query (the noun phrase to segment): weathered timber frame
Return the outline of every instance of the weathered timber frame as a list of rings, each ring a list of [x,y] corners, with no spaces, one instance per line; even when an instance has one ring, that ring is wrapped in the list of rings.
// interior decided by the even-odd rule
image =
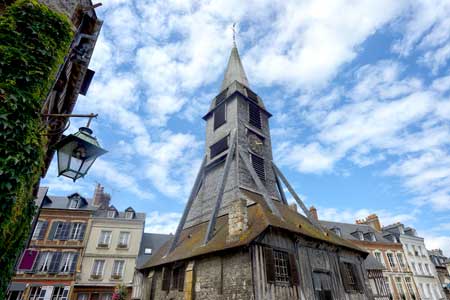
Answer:
[[[207,160],[207,156],[205,155],[203,159],[202,163],[196,177],[193,188],[192,189],[187,203],[181,219],[179,223],[174,237],[166,255],[168,254],[175,249],[176,245],[177,244],[182,230],[185,224],[185,222],[191,208],[193,202],[198,193],[203,182],[205,170],[205,165]]]
[[[286,178],[278,168],[275,164],[276,163],[272,162],[272,165],[275,172],[275,176],[278,177],[278,175],[287,188],[290,193],[296,201],[297,203],[301,208],[310,222],[324,233],[325,233],[325,231],[320,224],[311,214],[301,199],[297,194],[290,184]],[[282,186],[281,189],[279,190],[282,190]]]
[[[226,158],[223,174],[222,173],[222,178],[219,183],[217,187],[215,206],[211,214],[211,217],[209,221],[207,230],[204,241],[204,244],[207,244],[213,235],[217,217],[223,197],[223,193],[225,188],[228,175],[231,164],[232,159],[235,153],[236,146],[237,140],[236,130],[233,130],[230,137],[231,144]]]

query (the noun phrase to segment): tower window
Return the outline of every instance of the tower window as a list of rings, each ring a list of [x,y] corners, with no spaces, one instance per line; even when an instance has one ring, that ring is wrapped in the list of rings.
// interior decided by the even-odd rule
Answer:
[[[214,112],[214,130],[218,128],[226,122],[226,107],[225,103],[223,103],[216,107],[216,108]]]
[[[260,128],[261,130],[261,111],[259,107],[255,104],[251,102],[249,102],[249,123],[257,128]]]
[[[227,95],[228,88],[225,89],[225,90],[221,92],[217,97],[216,95],[216,101],[215,99],[216,105],[216,106],[220,104],[220,103],[226,99],[226,95]]]
[[[223,152],[228,149],[228,136],[225,137],[221,139],[210,147],[210,157],[211,159],[215,157],[219,154]]]
[[[265,174],[264,159],[260,157],[253,154],[251,154],[251,158],[253,167],[256,173],[260,179],[261,181],[265,181]]]
[[[246,89],[247,93],[249,99],[256,102],[257,103],[258,103],[258,99],[256,94],[252,91],[250,89]]]

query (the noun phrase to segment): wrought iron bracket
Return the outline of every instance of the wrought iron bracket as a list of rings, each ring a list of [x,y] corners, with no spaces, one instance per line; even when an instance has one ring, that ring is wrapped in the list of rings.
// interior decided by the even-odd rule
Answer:
[[[89,127],[91,122],[93,118],[97,118],[98,114],[91,113],[89,114],[42,114],[46,127],[47,131],[46,136],[52,136],[57,135],[62,133],[69,128],[70,124],[70,117],[85,118],[89,118],[86,127],[90,128]]]

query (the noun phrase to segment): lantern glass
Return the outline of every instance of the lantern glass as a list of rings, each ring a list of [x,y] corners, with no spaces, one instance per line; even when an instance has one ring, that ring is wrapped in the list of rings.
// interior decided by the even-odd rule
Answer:
[[[60,142],[55,145],[58,155],[58,174],[64,176],[69,177],[75,181],[80,178],[85,176],[88,171],[98,156],[99,157],[108,151],[101,148],[95,137],[92,136],[92,131],[88,128],[82,127],[78,132],[63,138]]]

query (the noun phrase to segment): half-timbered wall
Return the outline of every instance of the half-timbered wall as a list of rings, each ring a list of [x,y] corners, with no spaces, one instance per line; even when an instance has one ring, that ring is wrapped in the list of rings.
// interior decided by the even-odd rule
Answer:
[[[255,299],[268,300],[288,300],[296,299],[309,300],[320,299],[318,294],[320,290],[326,289],[333,299],[340,300],[355,300],[372,299],[370,295],[369,290],[366,286],[368,278],[362,267],[362,259],[359,254],[322,243],[309,241],[293,235],[289,235],[277,230],[269,230],[258,242],[253,245],[251,249],[252,255],[252,266],[254,282],[254,289]],[[264,249],[270,247],[295,254],[296,260],[295,264],[298,269],[299,281],[297,285],[291,284],[281,284],[268,282]],[[341,273],[341,262],[353,263],[356,267],[358,275],[361,280],[362,288],[362,292],[347,292],[344,288]],[[322,283],[323,286],[317,286]]]

